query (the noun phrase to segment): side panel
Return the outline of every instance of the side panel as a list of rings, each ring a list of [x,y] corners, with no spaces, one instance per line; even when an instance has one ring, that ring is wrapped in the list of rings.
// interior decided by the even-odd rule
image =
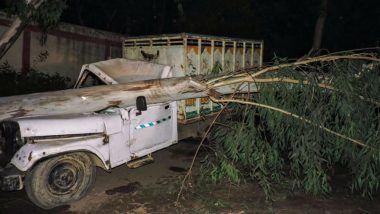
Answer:
[[[252,66],[262,66],[262,57],[263,45],[262,41],[254,40],[248,40],[213,36],[182,33],[183,34],[143,36],[127,38],[124,43],[124,58],[144,60],[174,66],[173,73],[174,78],[187,75],[218,74],[225,72],[232,72],[244,68]],[[222,105],[213,103],[206,98],[196,99],[183,100],[178,102],[178,122],[184,124],[198,120],[202,116],[210,115],[220,110]],[[141,50],[154,58],[142,57]],[[158,53],[158,57],[153,57]]]
[[[24,137],[51,136],[54,135],[68,135],[92,133],[101,133],[105,131],[104,128],[103,120],[100,116],[92,115],[77,114],[75,115],[53,116],[45,116],[30,118],[24,118],[16,119],[20,127],[21,136]]]
[[[215,42],[215,46],[213,54],[213,57],[214,61],[212,70],[213,70],[216,75],[222,71],[223,71],[224,64],[223,61],[223,50],[221,42]]]
[[[156,63],[173,66],[173,77],[180,77],[185,76],[185,66],[184,61],[183,46],[134,46],[130,47],[124,48],[124,57],[128,59],[148,61],[154,63]],[[141,53],[144,52],[144,55]],[[148,57],[151,56],[151,58]]]
[[[172,102],[172,103],[148,106],[148,110],[143,112],[139,115],[137,111],[133,108],[130,112],[131,121],[130,134],[130,138],[129,145],[132,158],[139,157],[146,154],[154,148],[164,144],[168,146],[176,142],[177,142],[177,113],[176,102]]]
[[[250,67],[252,65],[253,61],[253,43],[246,43],[245,54],[245,67]]]
[[[234,53],[233,55],[234,49],[233,42],[226,42],[225,45],[224,61],[224,65],[223,72],[226,73],[234,71]]]
[[[109,144],[110,154],[110,162],[112,168],[125,163],[131,159],[129,144],[130,128],[130,121],[128,111],[124,109],[118,109],[121,115],[120,120],[116,121],[117,120],[109,121],[105,118],[105,123],[107,130],[118,130],[120,131],[113,134],[108,135],[108,141],[104,142]]]
[[[212,71],[216,74],[223,72],[224,66],[224,49],[223,45],[224,43],[220,41],[215,41],[214,43],[213,62],[213,66]],[[221,111],[221,105],[217,103],[213,103],[212,101],[211,106],[211,111],[214,112],[218,112],[220,109]]]
[[[129,145],[129,132],[130,126],[128,125],[124,127],[122,133],[120,133],[108,136],[109,138],[110,159],[110,161],[112,168],[118,166],[127,162],[131,159],[131,155]]]
[[[199,52],[199,47],[196,45],[188,45],[186,48],[186,59],[187,63],[186,68],[186,75],[190,76],[199,74]]]
[[[199,75],[200,73],[201,63],[200,59],[201,59],[200,51],[201,51],[198,40],[189,40],[187,41],[186,52],[186,63],[187,61],[186,70],[186,75],[190,76],[195,75]],[[199,108],[200,110],[200,102],[199,98],[195,98],[191,99],[188,99],[180,103],[180,109],[183,108],[185,113],[185,118],[183,119],[187,120],[191,119],[198,118],[200,113]]]
[[[256,43],[254,44],[253,57],[253,66],[260,67],[262,66],[262,58],[263,44],[261,43]]]
[[[203,42],[201,48],[201,60],[200,73],[203,74],[210,74],[212,69],[212,59],[211,61],[212,54],[212,50],[211,43],[209,42]]]
[[[242,43],[237,43],[235,59],[235,71],[239,70],[240,69],[244,68],[245,64],[244,63],[244,44]]]
[[[203,40],[201,44],[202,44],[201,49],[201,60],[200,73],[205,74],[210,74],[212,69],[212,50],[213,52],[212,42],[208,40]],[[211,101],[206,97],[204,98],[200,98],[200,115],[207,115],[211,113],[212,105]]]
[[[154,44],[152,40],[136,41],[131,42],[123,48],[123,54],[124,58],[136,60],[142,60],[151,62],[155,63],[164,64],[172,66],[173,77],[179,77],[186,76],[188,73],[187,67],[188,69],[187,60],[185,54],[186,51],[181,38],[181,45],[176,44],[174,45],[162,44],[158,45]],[[177,101],[179,107],[178,110],[178,118],[181,122],[186,120],[186,101]],[[145,56],[152,56],[152,58],[147,58],[141,53],[144,52]],[[191,106],[190,107],[190,112],[193,111]],[[199,114],[196,112],[195,117]]]

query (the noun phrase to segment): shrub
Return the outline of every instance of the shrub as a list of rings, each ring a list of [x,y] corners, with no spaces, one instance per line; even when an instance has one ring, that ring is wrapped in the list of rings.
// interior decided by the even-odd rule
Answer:
[[[69,88],[70,79],[66,77],[63,77],[56,73],[54,75],[50,75],[31,69],[25,73],[17,72],[6,62],[0,65],[0,96],[7,96],[24,94],[49,91],[60,90]]]

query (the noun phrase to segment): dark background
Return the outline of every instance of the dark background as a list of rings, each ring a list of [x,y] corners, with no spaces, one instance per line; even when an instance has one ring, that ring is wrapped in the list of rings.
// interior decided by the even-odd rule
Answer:
[[[67,8],[62,17],[63,21],[87,26],[129,35],[141,35],[186,32],[245,38],[260,39],[265,40],[265,51],[267,60],[276,55],[283,57],[299,57],[305,55],[311,48],[315,24],[319,14],[321,0],[315,0],[188,0],[69,0]],[[380,0],[329,0],[328,11],[322,43],[322,48],[326,49],[331,52],[349,49],[378,46],[380,39]]]
[[[67,0],[68,7],[62,15],[62,21],[133,36],[187,32],[204,34],[252,39],[261,39],[265,41],[265,60],[270,60],[274,55],[291,58],[300,57],[308,53],[312,46],[315,24],[320,12],[321,0]],[[325,28],[322,43],[323,53],[366,47],[375,47],[380,45],[380,0],[329,0]]]

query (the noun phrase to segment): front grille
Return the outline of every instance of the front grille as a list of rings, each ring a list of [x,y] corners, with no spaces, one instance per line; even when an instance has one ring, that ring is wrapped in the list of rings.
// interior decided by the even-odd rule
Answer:
[[[6,164],[8,164],[13,156],[22,145],[21,140],[20,131],[18,123],[11,121],[5,121],[0,123],[0,166],[4,168]]]

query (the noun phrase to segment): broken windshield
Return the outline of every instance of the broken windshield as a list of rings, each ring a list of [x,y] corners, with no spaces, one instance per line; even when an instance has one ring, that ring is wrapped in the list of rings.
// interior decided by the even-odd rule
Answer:
[[[99,77],[94,74],[90,72],[86,71],[83,75],[79,84],[78,83],[78,88],[91,87],[93,86],[106,85]]]

